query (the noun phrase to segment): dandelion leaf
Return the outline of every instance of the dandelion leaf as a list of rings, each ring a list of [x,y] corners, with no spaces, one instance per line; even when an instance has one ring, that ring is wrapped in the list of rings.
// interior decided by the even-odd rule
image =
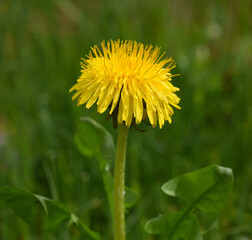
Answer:
[[[146,231],[151,234],[160,234],[165,235],[171,240],[184,239],[182,240],[202,239],[200,236],[210,228],[217,219],[225,206],[232,190],[233,184],[233,175],[231,169],[215,165],[213,165],[175,178],[165,183],[162,187],[164,193],[170,196],[180,198],[184,203],[184,208],[180,211],[176,213],[168,213],[148,221],[145,227]]]
[[[107,196],[110,205],[111,211],[113,208],[113,192],[114,180],[111,171],[113,163],[115,159],[115,146],[112,135],[101,125],[91,118],[87,117],[81,117],[82,122],[79,125],[78,130],[75,135],[75,141],[78,148],[81,153],[86,157],[91,158],[95,158],[98,162],[102,176]],[[125,187],[125,207],[127,208],[131,207],[135,205],[139,197],[137,193],[133,190],[128,187]]]
[[[13,212],[19,216],[22,220],[29,224],[33,224],[37,223],[38,217],[37,213],[38,213],[37,208],[42,209],[46,216],[44,222],[44,230],[55,230],[62,226],[66,227],[70,227],[73,225],[82,233],[88,235],[91,239],[96,240],[100,240],[99,233],[93,231],[86,225],[72,212],[68,206],[58,201],[55,201],[46,197],[34,194],[24,189],[12,186],[9,186],[0,188],[0,204],[13,210]]]

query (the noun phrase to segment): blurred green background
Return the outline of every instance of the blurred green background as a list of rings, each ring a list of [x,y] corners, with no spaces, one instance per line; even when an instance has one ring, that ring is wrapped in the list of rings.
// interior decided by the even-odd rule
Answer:
[[[250,0],[175,1],[131,0],[112,1],[91,0],[1,0],[0,5],[0,186],[15,185],[25,188],[35,193],[59,200],[69,205],[76,214],[93,229],[101,232],[103,239],[111,239],[111,230],[107,207],[107,202],[97,162],[82,157],[78,151],[73,138],[81,116],[89,116],[94,118],[111,132],[116,140],[116,132],[112,127],[112,122],[107,122],[104,115],[97,114],[95,105],[89,111],[83,107],[77,108],[68,91],[80,74],[80,59],[88,53],[89,47],[109,39],[130,39],[159,46],[177,61],[177,67],[172,72],[182,74],[173,79],[173,84],[181,89],[179,93],[181,110],[175,110],[172,125],[166,123],[162,130],[154,129],[145,125],[139,127],[148,130],[143,133],[137,132],[134,128],[130,130],[128,147],[126,182],[142,196],[136,206],[129,210],[127,214],[128,239],[159,239],[145,234],[144,225],[147,220],[169,209],[176,209],[175,201],[165,196],[160,190],[163,183],[176,176],[213,164],[217,164],[233,168],[235,181],[233,194],[219,220],[204,239],[252,240],[252,97],[251,91],[252,79],[252,4]],[[80,239],[78,233],[62,229],[55,233],[44,232],[38,224],[32,227],[25,224],[9,210],[1,207],[0,212],[0,239],[6,240],[19,239]]]

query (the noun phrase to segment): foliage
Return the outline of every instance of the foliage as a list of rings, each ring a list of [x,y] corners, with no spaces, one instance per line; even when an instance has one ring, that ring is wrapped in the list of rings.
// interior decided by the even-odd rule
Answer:
[[[15,185],[66,204],[92,229],[101,233],[104,239],[111,239],[109,218],[110,212],[106,209],[107,199],[99,168],[90,157],[85,157],[79,153],[73,139],[80,116],[90,116],[110,131],[115,139],[116,133],[113,129],[111,121],[104,121],[104,116],[97,114],[95,106],[88,110],[76,107],[67,91],[74,84],[80,73],[79,59],[87,54],[90,46],[98,44],[105,39],[129,39],[158,46],[176,61],[177,65],[172,74],[181,73],[173,81],[181,90],[178,94],[181,99],[181,111],[175,111],[172,125],[166,124],[161,131],[143,126],[138,128],[148,130],[142,134],[132,128],[129,135],[126,181],[141,197],[133,208],[127,211],[127,229],[129,239],[153,239],[144,230],[144,224],[159,212],[165,213],[169,209],[177,209],[177,199],[169,198],[157,188],[164,181],[209,165],[216,164],[234,169],[234,191],[219,220],[204,236],[204,240],[231,240],[252,238],[252,169],[251,158],[252,154],[251,75],[251,53],[252,49],[251,20],[251,1],[243,0],[238,2],[222,1],[184,1],[160,0],[130,1],[34,0],[1,0],[0,6],[0,186]],[[41,230],[39,226],[29,227],[17,218],[6,208],[1,208],[0,217],[0,239],[41,239],[56,240],[69,239],[69,229],[61,233],[49,233]],[[71,231],[71,240],[79,239],[79,234]]]
[[[95,121],[90,118],[84,117],[80,119],[84,122],[80,124],[75,136],[75,141],[80,151],[84,156],[91,157],[95,157],[98,161],[102,177],[103,177],[104,184],[106,191],[107,197],[109,201],[110,207],[112,210],[113,206],[113,179],[111,171],[112,167],[113,160],[115,159],[115,149],[113,139],[109,132]],[[125,187],[125,207],[128,208],[133,206],[136,204],[138,197],[137,193],[128,187]]]
[[[52,230],[58,227],[65,228],[70,227],[74,224],[80,231],[86,233],[91,239],[98,240],[100,239],[99,234],[91,230],[64,204],[60,202],[52,200],[43,196],[33,194],[27,191],[20,188],[14,187],[2,187],[0,190],[0,202],[6,206],[10,208],[20,217],[26,222],[30,224],[34,224],[38,222],[38,216],[35,211],[38,206],[42,207],[47,218],[43,227],[47,230]]]
[[[163,192],[170,196],[181,198],[186,203],[183,209],[176,213],[167,213],[151,220],[146,224],[145,228],[148,233],[154,234],[161,233],[164,237],[164,239],[177,240],[191,240],[193,239],[202,240],[202,232],[208,231],[223,210],[230,196],[233,185],[233,177],[232,170],[218,166],[211,166],[206,168],[174,178],[163,185],[162,188]]]
[[[197,171],[180,176],[169,181],[163,185],[162,189],[167,195],[182,198],[187,205],[179,212],[174,214],[168,213],[150,220],[145,227],[146,231],[151,234],[160,234],[166,238],[177,240],[189,240],[193,239],[198,240],[202,240],[202,236],[201,229],[208,230],[217,218],[224,207],[232,189],[233,177],[232,170],[218,166],[212,166]],[[92,239],[99,240],[99,234],[89,229],[67,206],[60,202],[49,199],[43,196],[33,194],[25,190],[15,187],[4,187],[0,189],[0,201],[10,208],[20,217],[26,222],[30,224],[36,222],[37,215],[34,209],[36,205],[40,204],[47,216],[44,227],[47,231],[61,226],[61,228],[71,227],[73,223],[80,231],[88,234]],[[95,157],[99,164],[111,210],[114,207],[112,195],[113,191],[113,178],[109,170],[111,167],[109,162],[110,158],[114,159],[114,147],[113,138],[106,129],[90,118],[82,118],[82,122],[75,136],[75,140],[78,147],[84,156]],[[137,201],[137,194],[126,186],[125,199],[125,207],[132,207]]]

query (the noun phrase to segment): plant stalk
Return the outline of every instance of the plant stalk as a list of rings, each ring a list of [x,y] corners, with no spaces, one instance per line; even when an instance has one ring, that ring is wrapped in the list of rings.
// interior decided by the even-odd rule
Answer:
[[[124,204],[125,186],[124,188],[125,182],[125,171],[126,153],[127,137],[128,133],[128,129],[125,125],[121,124],[119,124],[116,155],[114,174],[114,211],[113,215],[114,219],[114,240],[126,240],[125,223],[125,208]]]

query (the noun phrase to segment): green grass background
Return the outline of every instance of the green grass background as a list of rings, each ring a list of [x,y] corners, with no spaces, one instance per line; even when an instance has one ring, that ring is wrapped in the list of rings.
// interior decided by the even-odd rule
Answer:
[[[219,220],[205,238],[212,240],[252,240],[252,97],[252,17],[252,2],[248,0],[233,1],[228,0],[196,1],[113,0],[109,1],[95,0],[1,0],[0,5],[0,186],[16,185],[68,204],[76,214],[93,229],[102,232],[102,239],[112,239],[106,199],[98,166],[95,161],[83,158],[75,146],[73,137],[81,116],[89,116],[94,118],[111,132],[116,140],[116,132],[112,127],[112,122],[107,122],[104,115],[97,114],[95,106],[88,110],[83,107],[77,108],[68,91],[80,74],[80,59],[88,53],[89,47],[109,39],[130,39],[159,46],[177,61],[177,67],[172,72],[182,74],[173,80],[173,84],[181,89],[179,93],[181,110],[175,110],[172,125],[166,124],[161,130],[142,125],[147,131],[142,134],[131,128],[129,136],[126,177],[127,184],[137,191],[141,196],[136,206],[129,210],[127,214],[128,239],[159,239],[147,235],[143,228],[147,220],[169,209],[177,210],[176,201],[167,197],[159,190],[162,184],[175,176],[213,164],[217,164],[233,168],[235,181],[233,194]],[[45,232],[39,223],[31,227],[25,224],[9,210],[1,206],[0,211],[0,239],[6,240],[23,239],[81,239],[77,231],[61,229],[55,233]]]

